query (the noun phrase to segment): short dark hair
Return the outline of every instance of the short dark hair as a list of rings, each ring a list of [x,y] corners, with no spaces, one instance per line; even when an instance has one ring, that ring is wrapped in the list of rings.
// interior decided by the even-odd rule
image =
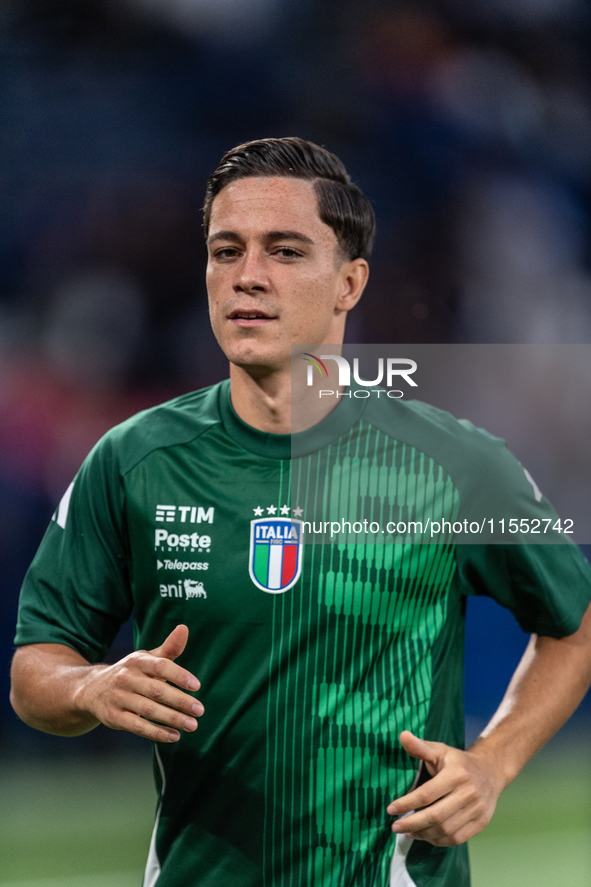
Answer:
[[[208,179],[203,212],[205,237],[208,236],[212,205],[215,198],[224,187],[241,178],[274,176],[299,178],[312,181],[316,196],[319,215],[322,221],[334,230],[340,248],[347,259],[370,258],[375,232],[375,216],[370,202],[357,185],[353,184],[341,160],[325,149],[309,141],[296,137],[262,139],[248,142],[229,151]]]

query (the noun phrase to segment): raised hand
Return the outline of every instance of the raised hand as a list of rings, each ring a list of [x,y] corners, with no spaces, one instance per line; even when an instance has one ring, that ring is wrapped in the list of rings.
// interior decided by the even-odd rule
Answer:
[[[198,726],[196,718],[204,713],[204,705],[186,692],[200,689],[199,680],[188,671],[175,664],[174,660],[184,651],[190,633],[186,625],[178,625],[159,646],[151,651],[135,651],[113,665],[89,669],[87,679],[82,682],[74,697],[75,704],[83,711],[89,712],[102,723],[113,729],[126,730],[139,736],[162,742],[176,742],[180,737],[180,731],[193,732]]]

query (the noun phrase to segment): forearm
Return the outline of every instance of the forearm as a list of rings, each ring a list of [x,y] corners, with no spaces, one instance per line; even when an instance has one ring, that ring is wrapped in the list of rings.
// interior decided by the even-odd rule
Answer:
[[[18,648],[13,659],[11,674],[12,684],[10,698],[12,706],[19,717],[30,726],[49,733],[65,736],[76,736],[92,730],[100,722],[91,712],[85,709],[83,701],[85,688],[94,673],[107,667],[103,665],[92,665],[79,654],[67,646],[59,644],[35,644]]]
[[[565,722],[579,705],[591,682],[591,607],[585,615],[578,631],[569,637],[558,639],[533,635],[497,711],[481,735],[469,749],[470,753],[492,764],[499,780],[501,790],[512,781],[526,763]]]
[[[162,742],[177,742],[182,731],[191,732],[197,729],[197,718],[203,714],[204,706],[191,695],[201,684],[194,675],[173,662],[184,651],[188,638],[188,627],[180,625],[171,631],[160,646],[151,651],[139,650],[110,665],[92,665],[70,648],[59,644],[35,644],[18,648],[13,661],[11,702],[18,715],[31,726],[44,731],[66,736],[83,734],[100,723],[112,729],[124,730],[149,739]]]

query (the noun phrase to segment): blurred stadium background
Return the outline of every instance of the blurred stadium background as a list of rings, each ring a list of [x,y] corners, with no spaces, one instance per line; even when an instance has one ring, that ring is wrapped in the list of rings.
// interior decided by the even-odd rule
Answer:
[[[246,139],[294,133],[311,139],[338,153],[375,205],[378,234],[368,293],[348,324],[351,342],[589,343],[591,339],[591,10],[586,0],[436,0],[404,3],[393,0],[103,0],[5,0],[0,6],[0,457],[0,778],[0,883],[12,887],[125,887],[139,885],[154,809],[148,750],[138,739],[101,729],[74,741],[45,736],[20,725],[8,705],[8,675],[19,585],[51,513],[88,450],[105,430],[142,407],[225,377],[227,366],[208,328],[200,213],[205,180],[224,151]],[[474,887],[587,886],[591,883],[591,782],[588,735],[591,707],[588,699],[573,720],[508,790],[491,827],[473,843]],[[526,641],[510,616],[489,601],[469,601],[466,703],[468,736],[473,736],[493,711]],[[111,653],[115,659],[130,649],[128,626]],[[582,424],[591,405],[581,403]]]

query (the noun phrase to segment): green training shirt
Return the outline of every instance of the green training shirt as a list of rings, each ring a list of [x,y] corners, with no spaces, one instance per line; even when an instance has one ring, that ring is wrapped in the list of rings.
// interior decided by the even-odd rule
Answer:
[[[465,595],[486,593],[511,609],[525,630],[558,637],[575,632],[591,595],[590,567],[574,545],[453,545],[443,533],[428,544],[375,544],[375,536],[341,536],[321,544],[303,544],[319,515],[375,521],[455,520],[487,496],[534,518],[557,517],[502,441],[419,402],[346,399],[318,426],[296,436],[294,455],[290,436],[263,433],[243,423],[231,407],[229,381],[138,414],[107,434],[92,451],[59,506],[23,585],[15,644],[62,643],[94,662],[102,661],[120,626],[133,610],[136,648],[153,649],[182,621],[191,628],[187,648],[177,662],[200,678],[205,712],[195,733],[153,749],[159,804],[144,886],[157,887],[467,887],[469,880],[466,847],[440,848],[393,835],[386,804],[410,790],[418,774],[417,762],[404,752],[397,738],[402,729],[459,747],[463,745],[463,640]]]

